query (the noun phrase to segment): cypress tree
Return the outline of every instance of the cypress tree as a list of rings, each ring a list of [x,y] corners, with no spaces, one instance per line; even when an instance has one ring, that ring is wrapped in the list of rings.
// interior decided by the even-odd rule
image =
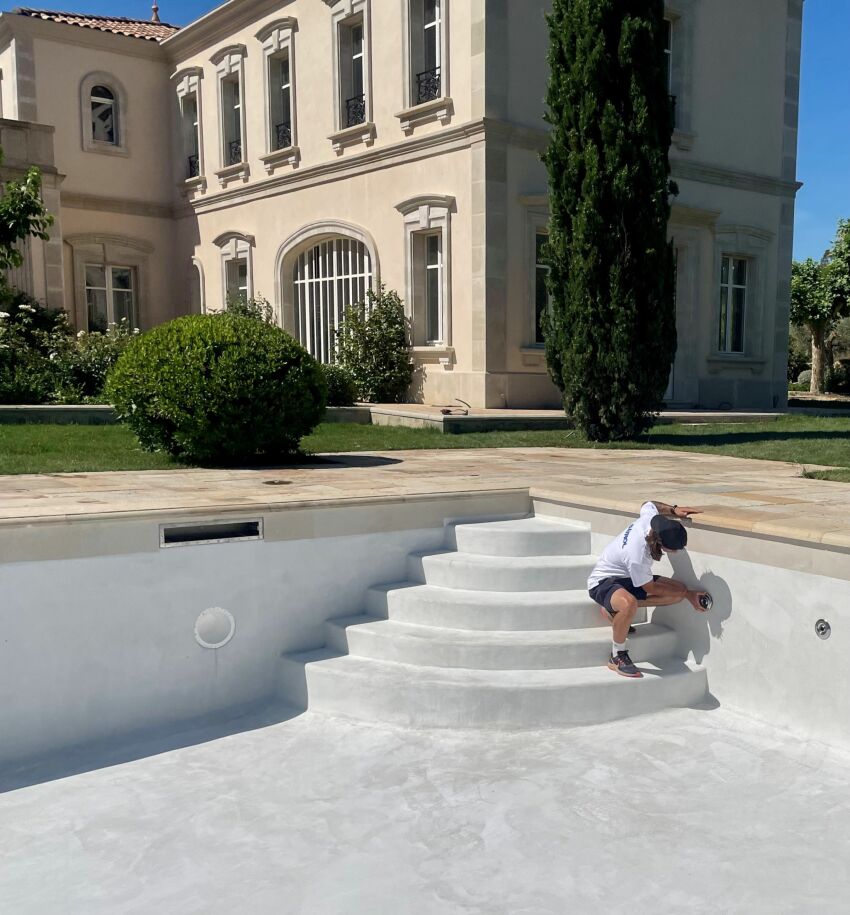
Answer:
[[[547,360],[552,377],[563,393],[566,412],[592,441],[628,439],[647,431],[662,403],[676,349],[674,254],[667,238],[671,194],[678,192],[671,180],[668,153],[674,124],[664,61],[663,0],[555,0],[548,20],[550,36],[547,120],[552,127],[545,160],[549,174],[551,222],[548,250],[552,307],[545,326]]]

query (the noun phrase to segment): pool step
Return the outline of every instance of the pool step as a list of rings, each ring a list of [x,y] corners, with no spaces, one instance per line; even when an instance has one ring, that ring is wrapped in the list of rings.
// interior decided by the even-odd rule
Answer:
[[[612,629],[587,594],[586,581],[596,559],[590,553],[590,532],[587,525],[533,518],[450,523],[446,528],[445,550],[414,553],[408,557],[408,581],[369,588],[360,614],[326,622],[326,647],[318,651],[284,657],[281,690],[287,702],[312,710],[355,719],[419,727],[516,728],[557,727],[590,724],[700,702],[708,692],[704,668],[675,659],[676,637],[672,628],[646,623],[646,611],[639,611],[637,631],[628,642],[633,658],[646,675],[641,679],[626,679],[607,669]]]
[[[410,580],[446,588],[501,592],[552,591],[572,590],[586,588],[587,579],[595,564],[595,557],[586,554],[576,555],[529,557],[491,556],[453,551],[429,552],[412,553],[408,558],[408,575]]]
[[[345,656],[332,656],[325,650],[286,658],[286,675],[291,685],[290,696],[300,687],[311,711],[371,722],[378,721],[402,726],[445,728],[501,728],[524,729],[589,725],[701,702],[707,693],[705,669],[676,660],[640,664],[646,676],[635,680],[620,677],[603,666],[548,670],[476,670],[432,667]]]
[[[585,555],[591,552],[591,532],[589,524],[545,519],[536,516],[521,519],[499,520],[474,523],[460,522],[449,524],[446,529],[446,547],[462,553],[492,556],[527,557]]]
[[[363,658],[434,667],[504,670],[533,670],[600,666],[606,663],[611,651],[611,627],[541,631],[474,632],[408,624],[377,619],[365,615],[329,621],[326,625],[327,645],[341,653]],[[676,634],[666,626],[648,624],[638,627],[629,644],[632,659],[636,662],[673,656],[676,645]]]
[[[366,612],[374,616],[418,625],[481,631],[492,630],[535,630],[604,627],[610,632],[610,623],[604,619],[598,607],[589,597],[586,590],[509,592],[477,591],[443,588],[412,582],[402,582],[370,588],[366,595]],[[635,622],[645,622],[646,610],[639,610]]]

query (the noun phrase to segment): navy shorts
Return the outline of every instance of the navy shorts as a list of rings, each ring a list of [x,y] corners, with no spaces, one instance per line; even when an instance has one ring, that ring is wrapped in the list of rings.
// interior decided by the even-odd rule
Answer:
[[[589,595],[595,602],[612,614],[617,613],[611,607],[611,599],[618,590],[623,589],[627,591],[640,601],[648,601],[648,595],[644,588],[635,586],[630,578],[607,578],[590,590]],[[656,581],[662,576],[654,575],[652,580]]]

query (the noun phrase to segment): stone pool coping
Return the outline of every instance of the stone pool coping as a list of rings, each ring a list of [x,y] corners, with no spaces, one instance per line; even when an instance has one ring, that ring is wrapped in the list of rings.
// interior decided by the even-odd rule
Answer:
[[[652,498],[706,508],[696,527],[802,545],[850,555],[850,485],[802,478],[797,465],[684,452],[538,449],[534,448],[414,451],[325,455],[320,463],[303,466],[236,470],[181,470],[5,476],[0,478],[0,561],[13,561],[42,525],[58,526],[56,536],[71,523],[88,527],[109,522],[157,522],[298,510],[363,507],[360,523],[378,506],[406,506],[396,525],[408,528],[426,520],[423,505],[437,501],[436,510],[463,513],[462,499],[531,497],[608,513],[631,515],[643,500]],[[309,535],[312,524],[288,525],[282,536]],[[335,530],[333,518],[328,514],[322,537]],[[75,556],[71,538],[65,538],[66,548]]]

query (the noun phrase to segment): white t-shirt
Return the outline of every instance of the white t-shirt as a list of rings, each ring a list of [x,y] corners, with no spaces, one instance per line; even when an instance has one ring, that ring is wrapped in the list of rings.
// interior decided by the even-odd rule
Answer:
[[[606,547],[588,580],[589,590],[609,578],[630,578],[635,587],[641,587],[653,580],[651,552],[645,538],[649,532],[652,519],[659,513],[653,502],[646,502],[641,508],[639,518]]]

